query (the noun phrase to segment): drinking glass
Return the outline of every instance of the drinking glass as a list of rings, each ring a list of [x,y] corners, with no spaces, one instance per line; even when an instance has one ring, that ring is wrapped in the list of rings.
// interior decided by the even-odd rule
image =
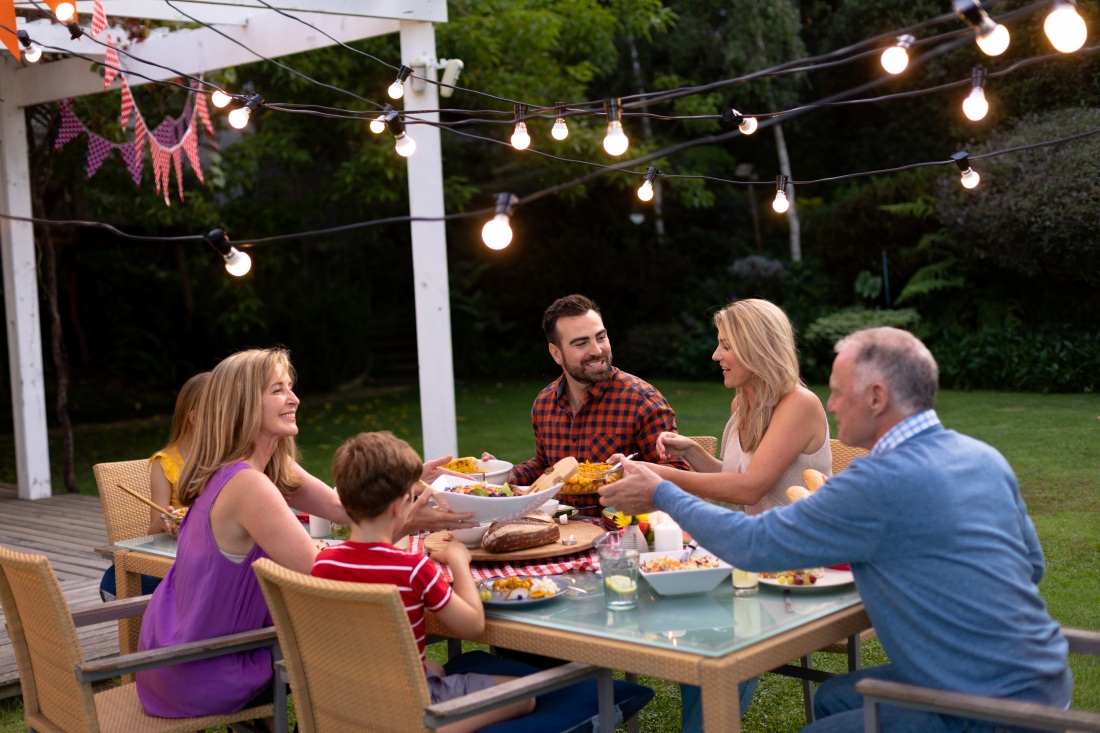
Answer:
[[[600,547],[599,553],[601,572],[604,582],[604,591],[607,608],[612,611],[630,610],[637,607],[638,599],[637,587],[638,579],[638,565],[639,551],[632,549],[627,549],[617,546]]]
[[[732,580],[735,591],[735,595],[740,596],[751,595],[758,592],[759,579],[757,573],[734,568],[732,574]]]

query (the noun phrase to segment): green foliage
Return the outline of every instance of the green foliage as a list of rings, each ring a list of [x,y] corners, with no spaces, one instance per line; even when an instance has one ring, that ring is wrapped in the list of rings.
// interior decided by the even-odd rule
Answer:
[[[958,259],[954,257],[948,257],[943,260],[923,267],[913,275],[895,300],[897,304],[935,292],[952,289],[964,288],[967,279],[961,275],[953,276],[951,274],[958,263]]]
[[[883,278],[879,276],[874,276],[870,271],[864,270],[858,273],[854,285],[854,289],[857,296],[863,300],[874,301],[883,291]]]
[[[833,347],[837,341],[853,332],[868,328],[887,326],[913,331],[918,329],[921,320],[919,315],[914,309],[878,310],[856,307],[837,311],[817,319],[802,331],[800,359],[803,380],[827,382],[834,355]]]

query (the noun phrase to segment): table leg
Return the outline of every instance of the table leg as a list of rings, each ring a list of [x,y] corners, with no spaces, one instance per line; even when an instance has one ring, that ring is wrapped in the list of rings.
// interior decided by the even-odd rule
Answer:
[[[639,733],[640,729],[639,716],[635,714],[627,723],[628,733]],[[628,672],[624,673],[624,679],[629,682],[636,683],[637,681],[637,674]]]
[[[814,722],[814,697],[816,689],[814,682],[808,679],[803,679],[802,684],[807,725]],[[812,669],[812,655],[801,656],[801,664],[804,669]]]
[[[703,712],[703,729],[709,733],[739,733],[741,729],[740,724],[740,702],[738,692],[738,677],[734,666],[720,659],[707,659],[700,663],[700,683]]]
[[[116,596],[119,600],[141,596],[141,577],[140,573],[128,571],[126,566],[127,552],[119,552],[114,555],[116,574]],[[141,616],[118,620],[119,634],[119,654],[123,655],[136,652],[141,628]],[[122,683],[127,684],[135,681],[135,675],[122,675]]]
[[[616,722],[614,692],[613,684],[614,680],[612,671],[608,669],[601,669],[597,679],[598,695],[599,729],[603,731],[614,731]]]

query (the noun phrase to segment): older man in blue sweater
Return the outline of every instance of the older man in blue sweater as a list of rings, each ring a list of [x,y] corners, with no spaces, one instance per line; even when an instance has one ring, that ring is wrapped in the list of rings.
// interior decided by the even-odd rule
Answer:
[[[666,511],[701,544],[739,568],[764,571],[850,563],[858,590],[891,663],[832,679],[821,686],[815,702],[817,721],[803,730],[820,733],[863,730],[862,699],[853,689],[857,679],[872,677],[947,690],[1068,707],[1073,693],[1065,640],[1036,588],[1044,573],[1043,554],[1010,465],[993,447],[943,427],[933,409],[939,371],[933,356],[917,338],[899,329],[877,328],[856,332],[837,343],[828,408],[836,417],[840,441],[872,450],[807,498],[751,518],[702,501],[641,466],[627,465],[625,479],[600,489],[601,502],[632,514],[655,508]],[[950,716],[891,707],[883,710],[883,730],[891,733],[992,732],[997,726]]]

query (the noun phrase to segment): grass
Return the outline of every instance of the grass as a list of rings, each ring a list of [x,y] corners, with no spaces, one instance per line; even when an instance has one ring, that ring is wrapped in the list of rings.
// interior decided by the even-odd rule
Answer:
[[[1013,466],[1047,557],[1047,572],[1040,589],[1054,619],[1068,626],[1100,630],[1100,492],[1095,475],[1100,462],[1100,395],[1049,395],[991,392],[943,392],[936,407],[945,425],[994,445]],[[349,435],[366,430],[389,429],[422,450],[420,409],[416,389],[390,389],[304,398],[299,414],[299,443],[307,470],[330,482],[329,464],[334,451]],[[486,450],[514,463],[532,457],[535,448],[529,417],[532,400],[544,384],[530,382],[460,383],[455,390],[460,455],[474,455]],[[97,494],[91,467],[94,463],[151,455],[167,437],[169,417],[161,416],[143,420],[76,427],[77,482],[82,493]],[[686,435],[722,435],[732,394],[719,384],[659,380],[655,382],[676,410],[679,430]],[[744,730],[772,733],[798,730],[804,723],[799,682],[789,678],[765,674],[743,723]],[[642,713],[641,729],[648,733],[679,730],[679,693],[676,685],[643,677],[641,681],[657,689],[657,697]],[[1070,658],[1075,680],[1074,707],[1100,711],[1100,659]],[[21,705],[0,701],[0,733],[24,732]],[[845,671],[840,655],[817,654],[814,666],[837,672]],[[864,644],[864,665],[887,661],[879,643]],[[59,485],[60,436],[50,433],[55,487]],[[15,483],[14,461],[0,466],[0,482]],[[14,456],[13,436],[0,434],[0,455]],[[823,400],[828,390],[813,388]]]

